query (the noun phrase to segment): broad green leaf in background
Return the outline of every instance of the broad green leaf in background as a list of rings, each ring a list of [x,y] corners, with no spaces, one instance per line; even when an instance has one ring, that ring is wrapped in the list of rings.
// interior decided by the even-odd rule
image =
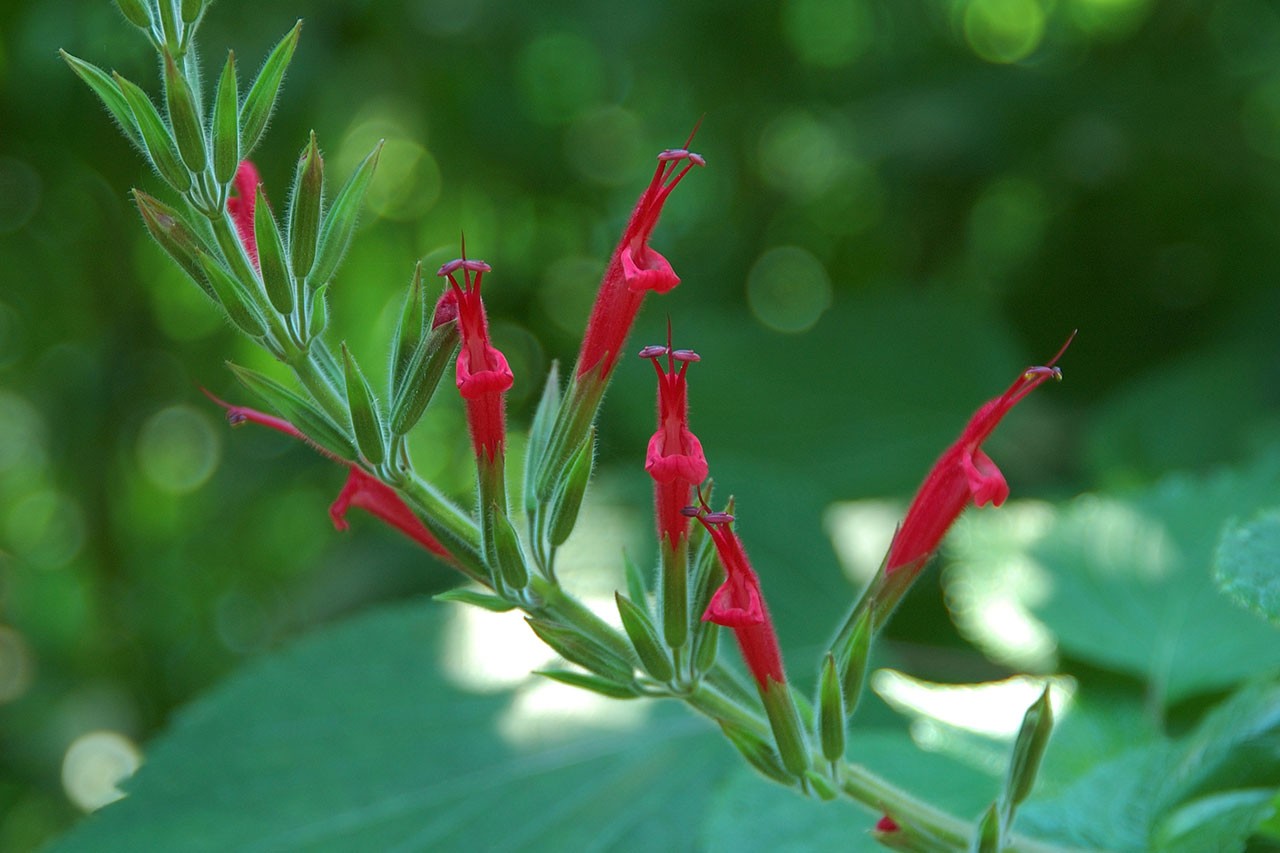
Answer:
[[[1225,688],[1280,665],[1280,646],[1273,629],[1260,620],[1246,620],[1215,588],[1211,570],[1220,530],[1229,519],[1254,516],[1260,506],[1273,506],[1280,495],[1280,456],[1272,454],[1246,469],[1198,477],[1176,474],[1150,488],[1123,495],[1085,495],[1050,516],[1031,536],[1000,551],[987,551],[1000,522],[972,512],[965,525],[974,536],[952,536],[952,551],[964,568],[953,579],[972,593],[973,585],[995,587],[983,571],[986,561],[1018,562],[1036,581],[1027,585],[1020,603],[1047,628],[1061,653],[1143,679],[1154,696],[1165,706],[1198,693]]]
[[[248,668],[181,713],[169,731],[150,745],[145,765],[126,786],[128,797],[92,816],[54,846],[55,851],[220,850],[581,850],[610,848],[623,842],[633,849],[684,849],[705,811],[716,779],[737,760],[712,727],[675,707],[651,705],[652,720],[633,730],[584,723],[580,717],[546,721],[545,736],[522,747],[499,734],[499,720],[510,720],[512,693],[471,693],[449,683],[437,661],[446,606],[416,603],[367,614],[308,638]],[[617,702],[612,707],[638,708],[638,704]]]
[[[1220,590],[1238,604],[1280,626],[1280,509],[1273,508],[1245,523],[1231,523],[1223,530],[1216,554],[1213,577]]]
[[[1280,789],[1280,682],[1269,680],[1248,684],[1208,714],[1195,730],[1180,740],[1151,742],[1097,766],[1056,797],[1032,804],[1023,814],[1023,828],[1071,843],[1119,851],[1243,851],[1245,842],[1273,812]]]

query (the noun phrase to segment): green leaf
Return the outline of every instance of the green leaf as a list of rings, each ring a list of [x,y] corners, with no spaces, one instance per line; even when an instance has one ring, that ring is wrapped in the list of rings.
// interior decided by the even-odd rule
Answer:
[[[445,370],[458,347],[460,341],[457,320],[450,320],[430,330],[414,351],[397,394],[392,403],[391,429],[394,435],[405,435],[416,425],[436,391]]]
[[[1253,789],[1226,792],[1191,801],[1171,813],[1161,821],[1152,840],[1152,849],[1161,853],[1201,853],[1208,850],[1224,851],[1233,850],[1244,851],[1246,842],[1256,827],[1276,810],[1276,791]]]
[[[234,178],[240,159],[239,149],[240,141],[238,96],[234,52],[229,50],[227,60],[219,79],[215,97],[211,131],[214,177],[218,183],[226,185]]]
[[[264,400],[284,418],[300,430],[319,448],[337,460],[350,461],[356,459],[357,453],[351,438],[308,400],[272,379],[251,369],[234,364],[227,364],[240,382]]]
[[[348,248],[355,230],[365,194],[377,165],[384,141],[379,141],[353,173],[326,211],[320,233],[315,265],[310,274],[312,286],[322,286],[332,278]]]
[[[582,443],[571,459],[564,472],[553,497],[548,528],[548,539],[551,545],[558,547],[567,541],[575,526],[580,508],[592,475],[595,456],[595,431],[593,426],[584,438]]]
[[[381,465],[386,456],[386,438],[384,426],[370,385],[344,342],[341,346],[344,368],[347,401],[353,430],[362,456],[374,466]]]
[[[147,150],[131,108],[112,78],[101,69],[60,49],[60,54],[77,76],[89,86],[115,121],[124,135],[144,154]]]
[[[444,670],[444,608],[414,604],[365,614],[254,662],[175,717],[169,730],[147,746],[147,762],[126,785],[128,797],[97,812],[52,846],[54,853],[223,850],[492,850],[553,851],[603,849],[684,850],[697,832],[719,780],[734,760],[711,725],[668,703],[646,705],[649,715],[611,716],[608,703],[590,717],[535,717],[513,705],[511,693],[470,692]]]
[[[963,523],[964,536],[952,538],[950,552],[958,559],[948,585],[1010,589],[996,563],[1015,563],[1033,575],[1022,587],[1022,606],[1046,625],[1064,654],[1144,679],[1159,702],[1169,704],[1200,692],[1227,688],[1247,678],[1280,666],[1280,647],[1273,629],[1260,620],[1246,620],[1215,588],[1211,570],[1222,527],[1231,518],[1252,517],[1260,506],[1274,506],[1280,496],[1280,457],[1270,455],[1241,471],[1225,471],[1206,477],[1172,476],[1152,487],[1121,496],[1087,495],[1042,518],[1034,535],[1015,542],[1001,530],[1001,517],[1016,504],[995,512],[971,511]],[[974,611],[974,622],[981,622],[981,611]],[[1009,607],[1008,595],[1000,606]]]
[[[144,143],[144,148],[159,174],[178,192],[185,193],[191,186],[191,177],[174,149],[171,135],[151,100],[139,87],[118,74],[113,74],[120,93],[129,106]]]
[[[555,422],[560,403],[561,395],[558,373],[558,362],[553,361],[549,370],[546,381],[530,427],[524,474],[524,489],[526,510],[532,511],[537,504],[536,483],[537,473],[541,468]]]
[[[636,698],[641,695],[634,683],[624,684],[606,679],[591,674],[562,670],[536,670],[535,674],[540,675],[570,686],[595,692],[610,698],[619,699],[627,699]]]
[[[1214,561],[1214,581],[1223,593],[1238,604],[1260,615],[1274,624],[1280,625],[1280,509],[1272,509],[1245,523],[1230,523],[1223,530]]]
[[[273,49],[250,88],[240,109],[241,157],[247,159],[256,147],[265,131],[274,108],[283,78],[299,39],[302,22],[300,19],[284,38]]]
[[[470,589],[459,588],[446,591],[433,596],[433,600],[443,602],[457,602],[479,607],[492,612],[509,612],[515,608],[514,604],[493,594]]]

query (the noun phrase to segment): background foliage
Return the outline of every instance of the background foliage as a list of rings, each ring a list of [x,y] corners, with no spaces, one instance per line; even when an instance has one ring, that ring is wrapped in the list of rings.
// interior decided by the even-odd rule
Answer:
[[[1280,213],[1280,11],[1256,0],[961,0],[924,4],[846,0],[795,0],[750,8],[732,2],[504,4],[493,0],[268,4],[217,0],[201,32],[209,76],[233,46],[245,77],[298,16],[306,22],[280,110],[257,158],[272,199],[282,205],[295,156],[314,127],[334,176],[345,176],[378,138],[388,139],[364,223],[332,294],[333,325],[374,370],[414,261],[452,258],[461,228],[471,250],[495,266],[485,285],[496,339],[516,370],[512,425],[523,428],[550,359],[571,359],[604,261],[658,150],[680,144],[704,115],[696,146],[710,162],[678,191],[654,241],[685,281],[642,316],[633,344],[658,341],[669,313],[678,343],[704,355],[692,375],[693,420],[718,482],[737,495],[741,524],[798,676],[856,592],[831,543],[836,501],[906,498],[970,411],[1079,326],[1063,384],[1037,393],[988,444],[1018,496],[1060,500],[1093,491],[1190,541],[1180,568],[1204,580],[1220,523],[1280,504],[1273,462],[1262,464],[1280,425],[1273,244]],[[0,849],[29,849],[78,819],[62,778],[69,747],[88,732],[113,732],[116,751],[145,746],[175,710],[235,668],[313,627],[389,599],[418,598],[456,580],[386,529],[357,521],[354,536],[334,534],[324,513],[342,472],[275,434],[227,431],[197,386],[248,402],[221,362],[261,363],[145,237],[125,191],[165,192],[55,53],[60,46],[155,89],[151,53],[109,3],[38,2],[0,7]],[[1019,550],[1016,533],[992,534],[1012,554],[1041,547],[1052,584],[1040,616],[1067,640],[1036,665],[1073,672],[1106,709],[1172,738],[1186,734],[1233,679],[1202,678],[1203,661],[1171,680],[1099,627],[1135,610],[1156,637],[1196,605],[1140,578],[1113,589],[1085,582],[1115,567],[1065,547],[1093,536],[1087,500],[1052,518],[1046,538]],[[596,536],[579,544],[612,563],[581,566],[580,583],[618,583],[621,546],[646,560],[648,483],[638,467],[653,420],[649,366],[624,361],[603,413],[601,474],[591,496]],[[940,682],[993,680],[1026,663],[972,650],[952,627],[930,572],[896,618],[882,663]],[[459,407],[437,402],[417,437],[419,458],[450,491],[466,495],[471,474]],[[1205,631],[1265,630],[1266,622],[1227,605]],[[972,524],[953,536],[957,571],[974,562]],[[759,795],[746,777],[713,791],[725,803]],[[369,623],[398,635],[417,617],[394,611]],[[708,808],[710,838],[731,839],[719,813]],[[890,725],[888,709],[874,705],[861,720]],[[839,537],[846,563],[857,563],[858,542]]]

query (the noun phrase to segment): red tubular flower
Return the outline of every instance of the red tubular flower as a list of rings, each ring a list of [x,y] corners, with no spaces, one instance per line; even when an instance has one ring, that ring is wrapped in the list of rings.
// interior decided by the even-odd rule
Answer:
[[[610,375],[646,293],[650,290],[665,294],[680,282],[668,261],[647,244],[668,196],[694,165],[703,166],[706,162],[702,156],[682,148],[662,152],[652,180],[638,201],[606,270],[591,313],[578,359],[575,375],[580,377],[599,366],[601,381]]]
[[[482,275],[492,269],[483,261],[462,258],[448,262],[438,270],[437,275],[448,278],[455,301],[461,341],[456,363],[456,384],[466,404],[467,414],[473,445],[477,457],[483,455],[490,462],[505,449],[505,392],[513,385],[513,374],[504,355],[490,344],[486,315],[480,293]],[[463,284],[459,283],[453,274],[459,270],[463,270]],[[437,317],[443,306],[437,305]]]
[[[657,345],[645,347],[638,355],[652,361],[658,377],[658,428],[650,440],[646,457],[645,468],[655,482],[655,508],[659,536],[671,549],[679,548],[687,538],[689,521],[682,511],[689,503],[691,489],[708,477],[708,466],[700,441],[689,429],[686,373],[689,363],[701,360],[692,350],[672,350],[669,340],[666,346]],[[660,365],[659,358],[665,354],[667,362],[666,370]]]
[[[261,182],[259,172],[251,161],[245,160],[240,163],[233,181],[233,187],[236,194],[227,199],[227,211],[231,216],[241,241],[248,255],[257,269],[259,263],[254,224],[254,212],[258,187]]]
[[[336,530],[345,531],[349,526],[345,516],[351,506],[363,509],[406,535],[436,555],[447,560],[451,558],[447,550],[427,529],[419,517],[413,513],[391,488],[354,465],[350,465],[347,480],[338,496],[328,509]]]
[[[453,556],[429,531],[422,522],[391,488],[362,470],[354,463],[338,456],[317,444],[289,421],[247,407],[230,405],[205,390],[206,396],[226,410],[228,422],[233,426],[249,423],[259,424],[303,441],[324,456],[348,467],[348,478],[341,492],[330,507],[329,512],[335,528],[341,531],[348,529],[345,513],[353,506],[363,509],[402,532],[431,552],[448,562],[453,562]]]
[[[721,512],[708,512],[705,507],[685,507],[684,514],[698,519],[710,535],[726,574],[726,580],[713,595],[702,619],[734,630],[744,659],[761,691],[769,691],[769,681],[779,684],[785,683],[785,675],[776,635],[761,592],[758,578],[749,563],[740,539],[730,527],[734,516]]]
[[[1049,379],[1061,379],[1061,369],[1054,366],[1074,338],[1074,332],[1047,365],[1028,367],[1001,396],[987,402],[977,410],[957,441],[945,451],[935,464],[917,493],[891,546],[886,564],[886,574],[911,565],[918,569],[939,544],[943,536],[971,500],[979,507],[989,503],[999,507],[1009,495],[1009,487],[995,463],[982,451],[981,446],[1008,412],[1033,390]]]

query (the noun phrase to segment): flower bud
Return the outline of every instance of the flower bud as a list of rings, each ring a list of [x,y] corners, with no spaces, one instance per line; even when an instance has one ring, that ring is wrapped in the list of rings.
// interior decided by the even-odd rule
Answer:
[[[522,593],[528,585],[529,576],[524,555],[520,545],[518,535],[505,513],[499,511],[497,507],[491,505],[488,512],[481,512],[482,541],[490,553],[485,554],[493,564],[494,571],[498,573],[505,588],[511,593]]]
[[[391,425],[392,435],[405,435],[416,425],[434,394],[451,359],[458,348],[460,337],[457,322],[450,320],[434,327],[419,341],[402,373],[400,384],[393,387]]]
[[[162,178],[180,193],[186,193],[192,185],[190,174],[179,158],[173,146],[173,139],[151,100],[137,85],[115,73],[114,79],[120,93],[129,106],[142,139],[146,153]]]
[[[611,681],[630,684],[634,679],[634,669],[630,663],[622,660],[609,651],[572,629],[534,617],[526,617],[526,621],[537,636],[563,658]]]
[[[240,141],[238,96],[234,52],[229,51],[227,60],[220,76],[215,96],[211,131],[213,168],[215,180],[225,186],[235,177],[240,160]]]
[[[242,284],[222,267],[221,263],[205,252],[199,250],[197,257],[205,277],[229,318],[240,330],[251,337],[260,338],[266,334],[266,324]]]
[[[819,737],[823,754],[828,761],[835,762],[843,758],[845,751],[845,734],[846,714],[841,682],[833,654],[828,652],[823,665],[819,690]]]
[[[574,528],[593,470],[595,443],[594,427],[587,435],[571,460],[553,500],[550,513],[549,540],[552,546],[558,547],[566,541]]]
[[[1033,787],[1054,723],[1053,711],[1050,701],[1050,688],[1046,686],[1041,695],[1027,710],[1015,742],[1005,788],[1006,794],[1006,807],[1011,815],[1014,808],[1026,799]]]
[[[197,173],[203,172],[207,163],[207,153],[203,128],[192,91],[186,79],[179,70],[173,56],[166,49],[163,53],[166,103],[174,135],[183,160],[190,171]]]
[[[386,440],[381,418],[377,411],[376,400],[367,381],[344,342],[341,347],[348,405],[352,426],[361,454],[373,466],[381,465],[386,457]]]
[[[151,24],[150,14],[145,3],[140,0],[116,0],[116,5],[127,20],[132,24],[145,32],[149,32]]]
[[[272,306],[283,316],[291,315],[295,302],[295,290],[284,253],[284,243],[277,223],[266,201],[265,195],[260,185],[254,188],[255,198],[253,206],[253,229],[255,250],[265,291]]]
[[[717,720],[725,736],[753,767],[767,777],[785,785],[792,785],[793,777],[784,766],[776,750],[767,742],[753,733],[724,720]]]
[[[217,300],[217,296],[208,282],[198,258],[198,251],[209,252],[208,248],[202,246],[200,240],[181,213],[142,191],[134,189],[133,194],[135,202],[149,232],[171,258],[212,298]]]
[[[323,161],[318,148],[313,130],[299,160],[295,175],[289,208],[289,247],[292,270],[299,282],[305,281],[310,273],[315,260],[323,197]]]

